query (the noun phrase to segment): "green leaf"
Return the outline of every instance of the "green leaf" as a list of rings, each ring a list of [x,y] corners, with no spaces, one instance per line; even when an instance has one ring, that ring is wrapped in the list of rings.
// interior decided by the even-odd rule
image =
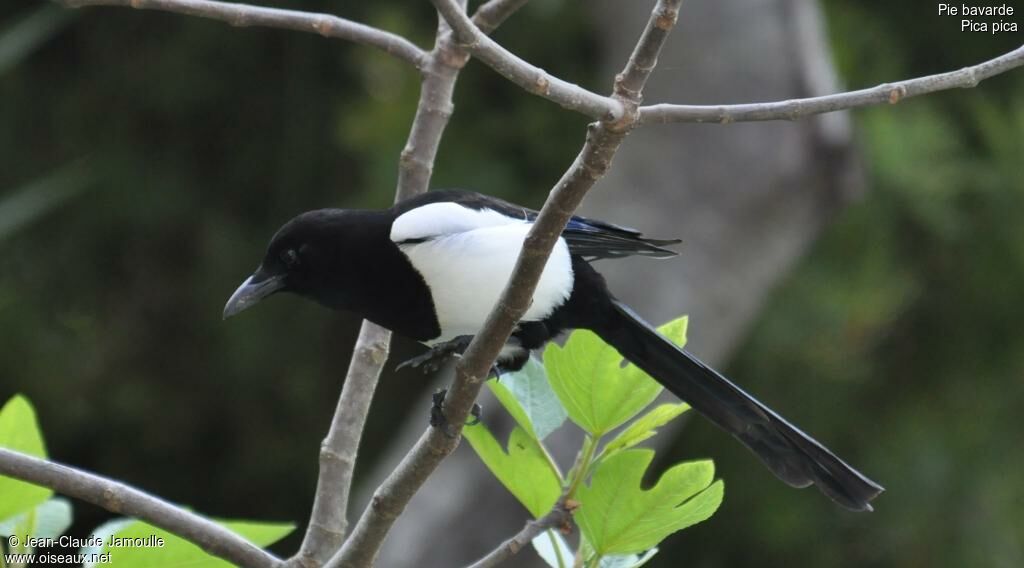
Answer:
[[[17,535],[21,536],[28,535],[45,538],[56,538],[63,534],[72,523],[72,507],[69,500],[59,497],[47,500],[34,509],[8,519],[0,524],[0,535],[4,536]]]
[[[636,554],[654,547],[670,534],[707,519],[716,511],[723,497],[723,485],[721,481],[712,482],[714,471],[713,463],[708,460],[677,464],[666,471],[654,487],[647,490],[641,489],[641,481],[654,456],[653,450],[633,449],[618,452],[600,464],[592,477],[590,486],[581,486],[576,494],[581,505],[574,516],[583,533],[598,554]]]
[[[549,384],[544,366],[538,361],[531,357],[520,371],[502,376],[500,380],[491,380],[486,383],[491,391],[522,428],[535,439],[540,441],[563,424],[567,416],[566,412]]]
[[[652,402],[662,390],[662,386],[633,365],[622,366],[623,358],[615,349],[605,343],[595,333],[585,330],[576,330],[571,335],[563,348],[551,343],[544,353],[544,362],[551,386],[573,421],[596,438],[601,436],[632,418]],[[661,326],[658,330],[679,346],[685,344],[687,321],[685,316]]]
[[[688,316],[682,316],[678,318],[662,325],[657,328],[658,332],[679,347],[684,347],[687,341],[688,320]],[[641,384],[647,384],[651,382],[656,382],[652,377],[634,365],[629,363],[624,370],[627,380]],[[662,390],[659,387],[658,394]]]
[[[646,414],[632,423],[607,444],[602,451],[602,459],[606,459],[613,454],[636,445],[655,435],[658,428],[666,424],[690,408],[686,403],[670,403],[657,406]]]
[[[46,453],[42,436],[38,426],[34,409],[26,398],[20,395],[16,395],[8,401],[0,411],[0,447],[45,459]],[[50,498],[53,492],[49,489],[6,477],[0,476],[0,520],[28,511]]]
[[[231,563],[208,554],[196,545],[166,531],[141,521],[128,519],[117,519],[96,528],[92,535],[101,538],[104,545],[98,550],[94,548],[82,548],[82,554],[88,554],[97,552],[109,554],[109,558],[103,559],[103,564],[113,564],[121,568],[170,566],[187,566],[191,568],[212,568],[231,567]],[[291,533],[295,527],[292,523],[267,523],[248,521],[233,521],[217,520],[219,524],[260,547],[266,547]],[[113,538],[124,539],[139,539],[134,546],[111,546]]]
[[[464,428],[463,433],[481,459],[496,477],[527,509],[535,517],[539,517],[547,513],[559,498],[561,491],[561,482],[548,457],[539,443],[522,428],[518,426],[514,428],[509,438],[507,453],[488,429],[482,424]]]

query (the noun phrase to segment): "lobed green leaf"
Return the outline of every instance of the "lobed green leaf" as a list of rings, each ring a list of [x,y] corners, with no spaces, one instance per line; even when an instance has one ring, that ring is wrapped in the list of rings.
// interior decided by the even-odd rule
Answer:
[[[561,481],[539,442],[521,427],[515,427],[510,435],[507,453],[486,426],[480,424],[464,428],[463,434],[480,458],[495,476],[527,509],[535,517],[541,517],[553,507],[561,493]]]
[[[602,459],[606,459],[613,454],[636,445],[648,439],[657,433],[657,429],[674,419],[690,408],[687,403],[667,403],[656,407],[631,424],[610,441],[606,445],[602,451]]]
[[[597,439],[635,416],[651,403],[663,388],[645,373],[631,364],[622,367],[623,358],[615,349],[605,343],[595,334],[587,330],[575,330],[562,348],[551,343],[544,353],[544,363],[551,386],[573,421]],[[660,327],[659,331],[678,345],[684,345],[688,318],[684,316]]]
[[[723,485],[721,481],[713,482],[714,464],[708,460],[677,464],[666,471],[654,487],[646,490],[641,488],[641,481],[654,456],[654,451],[645,449],[632,449],[618,452],[600,464],[593,475],[589,486],[581,486],[576,494],[580,504],[575,516],[577,523],[590,544],[599,555],[640,553],[654,547],[670,534],[707,519],[716,511],[723,497]]]

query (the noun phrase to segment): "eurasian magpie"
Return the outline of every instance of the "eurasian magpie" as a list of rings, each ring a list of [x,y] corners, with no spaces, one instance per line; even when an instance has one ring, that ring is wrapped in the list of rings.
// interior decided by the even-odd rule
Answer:
[[[303,213],[285,224],[273,237],[259,268],[232,294],[222,313],[227,319],[272,294],[287,291],[312,299],[330,308],[346,310],[398,333],[433,347],[424,360],[462,349],[481,327],[510,276],[525,237],[537,215],[535,211],[477,193],[457,191],[432,191],[399,203],[386,210],[323,209]],[[663,258],[677,254],[663,247],[680,241],[647,239],[636,230],[584,217],[573,217],[561,235],[542,273],[532,303],[497,360],[500,370],[517,370],[523,366],[531,353],[566,329],[590,329],[701,414],[751,449],[779,479],[796,488],[815,484],[823,493],[849,510],[871,510],[870,501],[884,489],[842,461],[830,451],[692,355],[674,345],[609,292],[603,277],[590,265],[591,261],[635,255]]]

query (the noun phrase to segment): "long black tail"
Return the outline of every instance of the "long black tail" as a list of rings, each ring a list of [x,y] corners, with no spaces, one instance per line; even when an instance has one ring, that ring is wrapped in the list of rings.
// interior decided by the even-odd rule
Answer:
[[[718,373],[667,340],[626,306],[613,299],[610,311],[593,330],[626,358],[644,370],[701,414],[738,439],[755,453],[777,477],[793,487],[805,487],[813,483],[826,495],[844,507],[855,511],[873,510],[869,502],[885,489],[848,465],[815,440],[801,431]]]

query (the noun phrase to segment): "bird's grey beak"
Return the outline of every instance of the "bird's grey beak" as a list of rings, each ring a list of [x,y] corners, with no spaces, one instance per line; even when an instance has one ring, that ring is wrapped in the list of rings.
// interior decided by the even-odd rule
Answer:
[[[244,281],[231,296],[224,307],[223,318],[226,319],[233,316],[257,303],[264,298],[284,288],[284,277],[280,275],[265,275],[262,270],[258,271]]]

